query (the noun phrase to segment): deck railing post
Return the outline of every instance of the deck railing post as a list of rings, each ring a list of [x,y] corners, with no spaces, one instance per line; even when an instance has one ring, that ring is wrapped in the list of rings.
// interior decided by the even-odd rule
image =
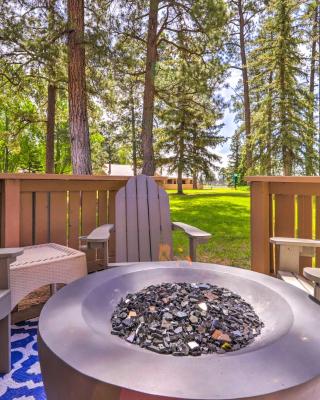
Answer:
[[[270,274],[270,247],[269,243],[270,233],[270,205],[269,182],[251,182],[251,268],[253,271]]]
[[[20,180],[6,179],[2,181],[1,211],[1,247],[20,247]]]

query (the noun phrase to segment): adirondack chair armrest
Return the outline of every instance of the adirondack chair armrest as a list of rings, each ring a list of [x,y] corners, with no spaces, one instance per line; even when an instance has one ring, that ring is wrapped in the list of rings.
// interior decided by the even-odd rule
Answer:
[[[15,258],[23,253],[23,248],[1,248],[0,251],[0,259],[8,259]]]
[[[174,230],[181,230],[185,232],[188,236],[194,239],[196,239],[200,242],[206,242],[210,239],[212,235],[195,227],[192,226],[181,222],[172,222],[173,231]]]
[[[299,273],[299,262],[300,256],[309,257],[314,257],[316,253],[316,249],[320,247],[320,240],[306,239],[302,238],[282,237],[270,237],[270,243],[274,245],[278,245],[280,249],[279,265],[279,269],[284,271],[288,271],[296,273]]]
[[[0,251],[0,355],[0,373],[6,373],[10,371],[11,367],[10,329],[11,323],[11,292],[9,286],[9,268],[11,263],[15,261],[16,257],[23,253],[23,248],[2,248]]]
[[[189,250],[190,256],[192,261],[196,261],[196,249],[198,244],[201,243],[206,243],[212,236],[211,234],[206,232],[187,224],[180,222],[172,222],[172,229],[175,230],[182,230],[189,238]]]
[[[115,229],[113,224],[105,224],[96,228],[88,235],[79,237],[80,243],[81,241],[80,249],[85,250],[89,248],[100,248],[104,247],[107,243],[110,237],[111,232]]]
[[[103,225],[102,225],[93,230],[87,237],[87,241],[94,243],[104,242],[108,240],[110,236],[110,234],[114,229],[114,225],[112,224],[105,224]]]
[[[8,289],[9,287],[9,270],[10,264],[14,262],[16,259],[16,257],[22,254],[24,250],[21,248],[1,248],[0,251],[0,288],[3,289]]]
[[[320,301],[320,269],[318,268],[307,267],[303,269],[303,276],[310,281],[313,282],[314,288],[314,292],[313,294],[315,298],[319,301]]]
[[[307,247],[314,248],[320,247],[320,240],[308,239],[301,238],[283,237],[271,237],[270,239],[270,243],[282,246],[298,247],[305,248]]]

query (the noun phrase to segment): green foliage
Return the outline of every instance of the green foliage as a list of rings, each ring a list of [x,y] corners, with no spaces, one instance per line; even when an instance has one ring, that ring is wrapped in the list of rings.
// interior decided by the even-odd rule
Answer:
[[[315,174],[318,161],[316,135],[317,129],[314,118],[314,105],[315,99],[309,88],[310,78],[310,40],[315,31],[309,28],[313,26],[315,6],[314,1],[300,2],[292,0],[269,0],[260,15],[257,34],[251,37],[248,43],[249,54],[248,61],[251,109],[251,140],[250,144],[253,154],[253,167],[250,172],[243,169],[246,154],[244,150],[245,142],[241,132],[244,126],[241,124],[243,107],[240,97],[234,97],[234,107],[237,111],[240,124],[240,130],[236,131],[232,141],[232,145],[229,170],[237,169],[242,174],[283,174],[290,175],[294,173],[303,174]]]
[[[265,20],[262,25],[260,33],[256,41],[256,46],[252,54],[252,92],[256,99],[253,116],[254,136],[254,148],[258,149],[257,157],[264,164],[266,163],[265,156],[272,156],[273,166],[277,170],[277,165],[282,166],[285,174],[290,175],[295,168],[302,167],[302,156],[301,151],[303,147],[304,135],[308,128],[306,118],[307,111],[309,106],[309,96],[307,88],[300,84],[306,77],[301,64],[301,51],[299,47],[302,43],[301,38],[302,34],[298,18],[299,4],[293,0],[274,0],[269,2]],[[272,154],[263,155],[264,150]]]
[[[318,81],[318,36],[317,1],[272,0],[262,1],[243,0],[251,108],[251,135],[249,144],[253,154],[253,168],[246,171],[246,153],[248,145],[244,127],[243,82],[239,82],[232,104],[238,126],[231,141],[230,163],[226,173],[230,177],[235,171],[242,177],[247,173],[271,174],[282,173],[316,173],[319,165],[319,148],[316,118],[319,112],[314,91],[310,90],[312,70],[311,44],[317,42],[314,58],[316,75]],[[214,149],[225,140],[219,134],[225,105],[220,93],[228,75],[227,67],[241,68],[238,44],[239,29],[237,16],[238,2],[234,0],[188,0],[181,2],[173,0],[160,0],[155,77],[156,92],[154,126],[154,136],[157,166],[166,164],[173,171],[210,179],[219,161]],[[66,3],[61,0],[0,0],[0,172],[29,171],[36,172],[45,171],[47,103],[47,88],[49,83],[57,87],[55,130],[55,172],[70,173],[70,142],[68,130],[67,39]],[[149,0],[86,0],[85,37],[88,107],[93,167],[95,173],[106,173],[108,163],[135,163],[138,169],[142,165],[141,132]]]
[[[162,39],[166,46],[162,51],[163,57],[159,63],[156,83],[159,100],[157,104],[156,112],[158,127],[155,131],[157,142],[156,150],[159,164],[168,165],[171,171],[177,170],[179,176],[183,173],[196,177],[203,176],[209,180],[219,158],[214,152],[214,148],[225,140],[218,135],[221,126],[218,122],[221,118],[224,104],[221,98],[216,94],[221,87],[225,74],[225,68],[221,51],[216,50],[222,45],[222,41],[226,19],[226,11],[223,2],[200,1],[194,4],[190,13],[192,20],[180,18],[174,32],[164,33]],[[202,13],[205,8],[207,13]],[[202,29],[196,29],[200,25]]]

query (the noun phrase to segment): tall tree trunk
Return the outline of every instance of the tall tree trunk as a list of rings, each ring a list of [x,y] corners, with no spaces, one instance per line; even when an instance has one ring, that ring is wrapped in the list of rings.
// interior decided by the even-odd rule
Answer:
[[[280,68],[279,72],[280,90],[280,118],[279,122],[280,128],[280,136],[282,144],[282,151],[283,173],[286,177],[292,175],[293,165],[293,161],[291,144],[289,136],[289,132],[287,130],[287,111],[286,100],[287,96],[286,77],[286,61],[283,48],[283,43],[287,35],[285,22],[287,21],[282,20],[281,29],[281,40],[280,47],[279,64]],[[282,18],[286,18],[286,4],[281,2],[281,12]]]
[[[311,53],[310,76],[309,83],[309,92],[313,94],[314,94],[315,86],[315,71],[316,51],[317,44],[318,18],[318,8],[316,7],[314,14],[314,18],[312,30],[312,34]]]
[[[177,172],[177,193],[179,194],[183,194],[183,182],[182,178],[183,172],[183,161],[184,145],[184,141],[182,135],[179,140],[179,158]]]
[[[54,141],[55,123],[56,101],[55,69],[55,62],[52,57],[48,62],[48,74],[50,81],[48,82],[47,93],[47,120],[46,143],[46,173],[54,173]],[[48,0],[48,36],[51,40],[54,34],[55,16],[55,8],[56,0]]]
[[[280,102],[281,100],[280,109],[280,135],[282,143],[282,151],[283,173],[286,177],[292,175],[292,152],[290,148],[288,135],[287,132],[286,114],[285,97],[285,88],[284,67],[281,63],[280,74]]]
[[[142,123],[142,136],[143,158],[143,166],[142,173],[146,175],[154,175],[155,171],[155,164],[153,146],[153,124],[154,110],[155,88],[155,78],[157,55],[157,38],[158,16],[158,12],[159,0],[150,0],[147,42],[146,69],[145,76]]]
[[[193,127],[192,140],[192,146],[193,168],[192,174],[193,176],[193,180],[192,185],[193,183],[193,189],[197,189],[198,187],[198,172],[196,162],[196,155],[197,157],[196,150],[197,132],[196,133],[197,126],[195,126]]]
[[[309,126],[307,131],[306,144],[306,152],[305,159],[306,175],[314,175],[315,171],[314,158],[314,143],[315,135],[313,127],[314,127],[314,120],[315,100],[314,96],[315,86],[315,65],[317,41],[318,21],[318,7],[315,7],[313,25],[311,35],[312,35],[311,50],[310,73],[309,82],[310,104],[310,109],[308,114]]]
[[[60,173],[64,173],[60,170],[62,170],[61,165],[62,165],[61,158],[61,152],[60,137],[57,131],[56,136],[56,146],[55,163],[55,173],[62,174]]]
[[[318,25],[318,30],[317,34],[318,38],[318,173],[320,176],[320,1],[318,0],[317,1],[317,5]]]
[[[7,145],[5,145],[4,148],[4,168],[3,172],[6,173],[8,172],[9,168],[9,150]]]
[[[320,176],[320,4],[319,0],[317,2],[318,26],[318,30],[317,34],[318,40],[318,173]]]
[[[68,0],[68,21],[69,25],[68,48],[68,80],[69,102],[69,128],[71,144],[71,157],[73,174],[92,174],[91,157],[90,142],[87,111],[87,98],[86,87],[85,64],[84,29],[84,0]]]
[[[269,75],[269,81],[268,79],[269,86],[268,95],[269,97],[267,107],[268,107],[267,120],[267,147],[266,151],[267,155],[266,169],[266,173],[267,175],[271,175],[272,171],[272,91],[271,87],[273,80],[273,71],[271,71]]]
[[[198,189],[198,174],[196,170],[194,168],[193,173],[193,189]]]
[[[54,83],[48,83],[48,96],[47,117],[47,121],[46,144],[46,173],[55,173],[54,166],[54,139],[55,123],[56,101],[56,87]]]
[[[112,171],[113,153],[113,147],[111,142],[110,137],[106,137],[105,140],[105,145],[107,157],[108,165],[108,175],[111,175]]]
[[[251,132],[251,113],[250,96],[249,87],[248,72],[246,52],[245,29],[245,24],[243,8],[243,0],[238,0],[239,26],[240,50],[242,68],[243,93],[244,99],[244,111],[245,129],[245,133],[246,137],[245,142],[246,155],[245,166],[246,171],[250,171],[252,164],[252,155]]]
[[[135,108],[133,92],[133,87],[131,86],[130,94],[131,112],[131,121],[132,141],[132,153],[133,167],[133,171],[135,177],[137,174],[137,152],[136,135],[136,131],[135,112]]]
[[[8,143],[9,139],[9,119],[6,113],[5,114],[5,122],[6,138],[6,142],[4,148],[4,163],[3,172],[6,173],[8,172],[9,168],[9,151],[7,143]]]
[[[178,154],[178,166],[177,171],[178,175],[177,182],[177,193],[179,194],[183,194],[183,182],[182,178],[184,167],[184,155],[185,151],[184,134],[185,126],[184,117],[183,115],[179,131],[180,135],[178,145],[179,145]]]

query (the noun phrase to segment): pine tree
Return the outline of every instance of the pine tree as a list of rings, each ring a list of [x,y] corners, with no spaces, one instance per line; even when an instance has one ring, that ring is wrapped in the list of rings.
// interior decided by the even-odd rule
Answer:
[[[318,58],[319,50],[317,50],[319,39],[320,25],[319,27],[320,11],[320,5],[318,1],[312,1],[308,6],[303,21],[306,26],[306,45],[309,45],[310,50],[309,73],[308,79],[309,85],[309,98],[308,121],[308,128],[305,135],[305,171],[306,175],[314,175],[317,170],[317,164],[316,139],[315,109],[316,105],[315,87],[316,73],[316,61]]]
[[[241,154],[243,146],[243,141],[241,133],[241,129],[237,129],[231,139],[230,148],[230,153],[228,159],[228,171],[230,175],[239,174],[240,174],[240,178],[242,175],[242,168],[241,166],[242,154]],[[241,177],[239,181],[243,180],[242,179]]]
[[[161,163],[169,165],[171,171],[176,170],[178,177],[178,193],[182,194],[182,178],[183,172],[196,178],[200,173],[209,178],[218,158],[213,151],[214,147],[224,140],[217,134],[220,128],[218,121],[221,117],[221,111],[223,107],[223,101],[215,94],[219,89],[225,73],[223,62],[218,51],[204,62],[206,52],[215,47],[221,49],[222,32],[221,25],[215,20],[214,13],[206,17],[206,31],[194,33],[188,29],[187,22],[181,19],[175,31],[177,38],[173,43],[172,47],[177,46],[178,50],[174,58],[172,56],[173,52],[169,47],[164,51],[158,82],[157,93],[160,100],[157,112],[158,121],[161,126],[158,130]],[[220,21],[223,25],[223,13],[221,8]],[[210,31],[209,26],[214,28],[214,32]],[[218,10],[220,5],[216,4]]]
[[[74,174],[92,174],[89,132],[87,109],[87,100],[85,64],[84,29],[84,0],[68,0],[68,23],[69,27],[68,42],[68,82],[69,104],[69,125],[71,145],[71,155],[73,171]]]
[[[252,129],[251,91],[249,77],[250,79],[250,67],[248,64],[248,56],[252,39],[252,35],[255,28],[254,22],[261,11],[261,1],[245,0],[228,0],[231,15],[229,23],[230,27],[230,40],[229,47],[232,56],[231,59],[235,58],[236,65],[231,67],[241,70],[242,80],[241,85],[242,83],[243,113],[243,120],[245,136],[245,145],[243,153],[243,166],[246,172],[250,172],[253,166]]]
[[[145,72],[144,98],[143,103],[142,126],[142,135],[143,155],[144,159],[142,173],[148,175],[154,175],[155,171],[155,166],[153,150],[153,126],[154,110],[155,88],[155,77],[157,54],[158,28],[158,12],[160,1],[158,0],[150,0],[149,7],[149,14],[147,38],[146,63]]]
[[[46,144],[46,173],[54,173],[54,144],[55,124],[56,104],[57,86],[55,76],[56,78],[56,73],[55,66],[57,55],[57,50],[56,46],[51,45],[49,48],[50,54],[50,62],[47,63],[48,67],[48,75],[50,78],[48,84],[48,90],[47,121]],[[48,36],[49,40],[53,41],[55,32],[54,30],[55,20],[55,14],[56,0],[48,0],[48,17],[47,15],[48,23]]]
[[[296,169],[303,167],[303,146],[305,138],[305,132],[309,130],[308,120],[309,94],[307,88],[302,83],[306,76],[301,63],[302,56],[300,52],[301,38],[301,31],[299,23],[299,4],[293,0],[271,0],[268,5],[266,17],[262,24],[259,36],[256,41],[256,45],[250,60],[254,74],[251,78],[255,100],[253,115],[253,125],[255,125],[252,142],[255,149],[259,149],[257,156],[261,159],[261,148],[265,152],[266,160],[263,164],[267,165],[266,172],[270,172],[268,157],[272,154],[275,171],[279,171],[280,166],[285,175],[291,175]]]
[[[64,32],[63,23],[63,13],[59,0],[14,0],[10,2],[0,2],[0,38],[2,45],[0,49],[3,62],[1,66],[1,75],[3,84],[11,86],[13,91],[20,89],[25,96],[38,97],[39,101],[38,107],[40,115],[38,119],[39,124],[46,123],[46,172],[54,172],[54,148],[55,116],[56,104],[58,91],[64,86],[65,78],[65,66],[63,62],[65,51],[63,41]],[[44,84],[48,86],[44,92]]]

